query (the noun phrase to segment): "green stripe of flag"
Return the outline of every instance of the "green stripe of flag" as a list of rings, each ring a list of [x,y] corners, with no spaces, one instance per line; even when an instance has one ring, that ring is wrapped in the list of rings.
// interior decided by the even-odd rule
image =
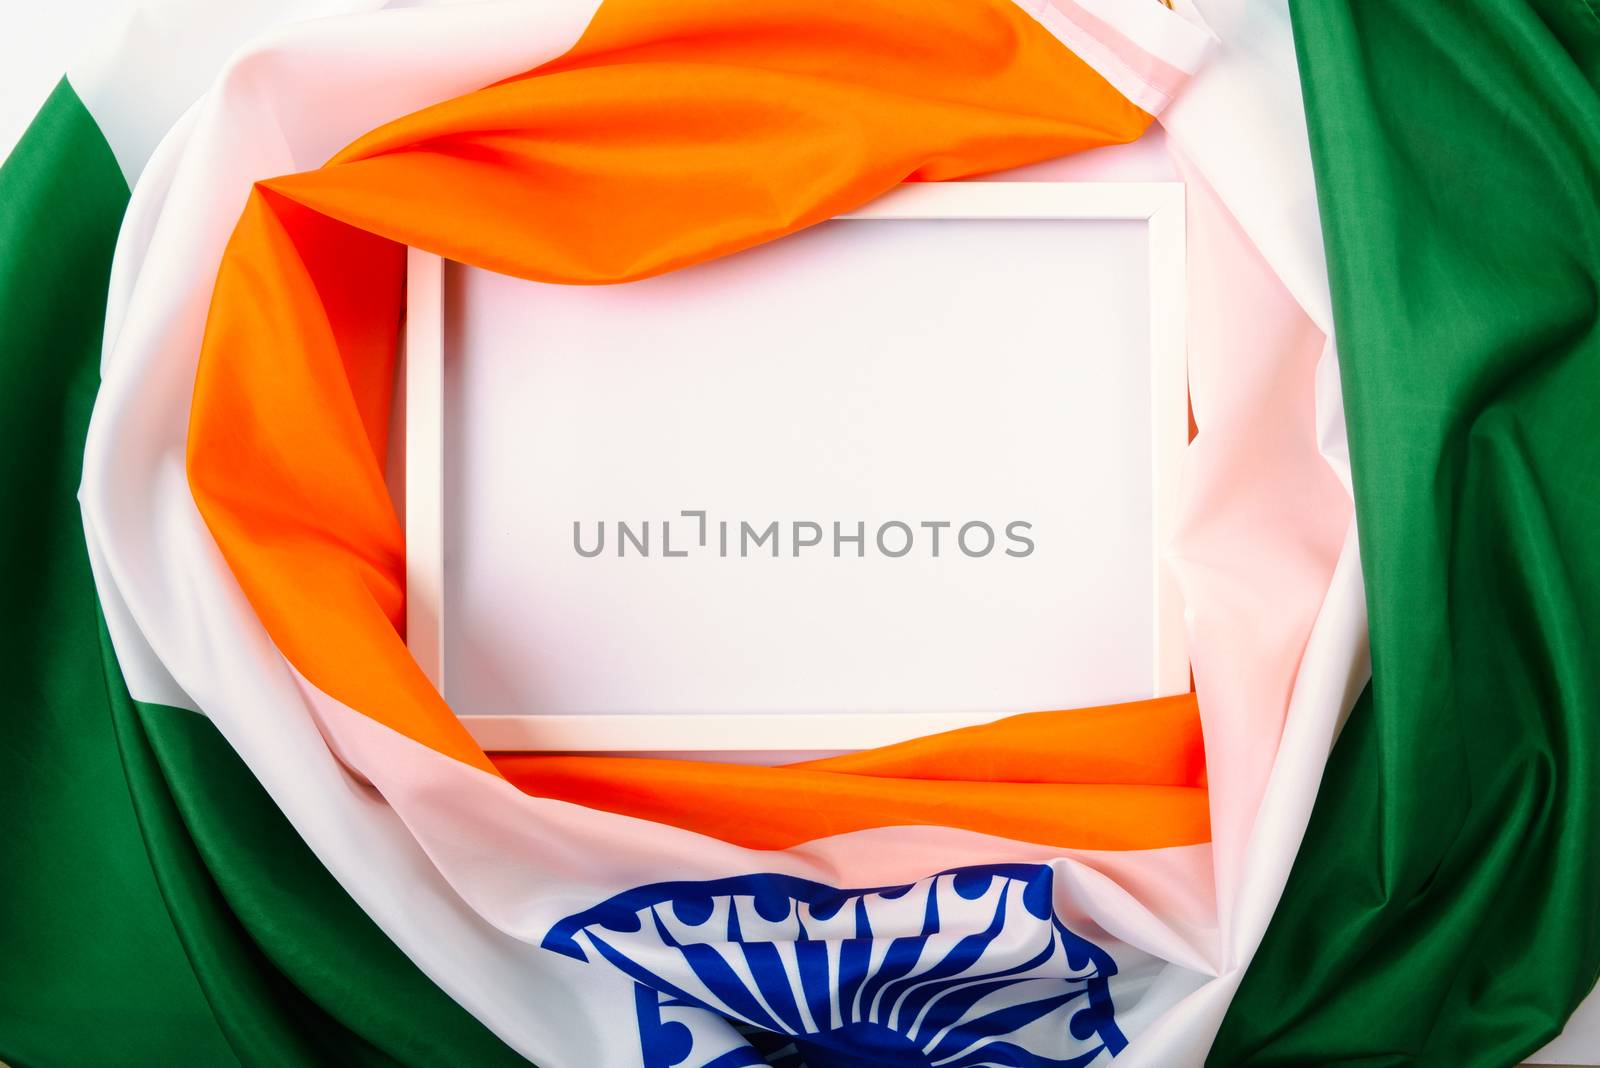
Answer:
[[[335,883],[210,723],[193,712],[132,702],[103,633],[75,495],[98,371],[109,267],[129,189],[93,119],[63,80],[0,172],[0,418],[9,446],[0,452],[0,606],[0,858],[0,1060],[19,1068],[59,1066],[497,1064],[524,1063],[422,975]]]
[[[1359,0],[1292,5],[1329,264],[1371,627],[1373,681],[1336,747],[1286,893],[1213,1051],[1211,1064],[1511,1065],[1555,1035],[1600,969],[1600,411],[1600,14],[1589,0],[1460,0],[1446,5]]]

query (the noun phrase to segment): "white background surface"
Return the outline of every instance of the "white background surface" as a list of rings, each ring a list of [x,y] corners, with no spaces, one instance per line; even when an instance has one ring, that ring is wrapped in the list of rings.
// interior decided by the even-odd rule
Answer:
[[[132,6],[129,0],[0,0],[0,23],[6,28],[0,35],[0,159],[7,155],[62,75],[87,35],[106,22],[111,15],[127,11]]]
[[[1147,225],[1140,221],[839,221],[721,261],[624,287],[543,287],[453,265],[446,290],[446,694],[461,714],[668,712],[1017,712],[1151,697],[1155,672]],[[868,530],[895,518],[913,527],[917,546],[905,557],[832,555],[832,522]],[[780,520],[783,555],[738,557],[738,522],[760,528]],[[652,521],[653,556],[617,558],[615,520]],[[661,521],[671,519],[675,547],[694,546],[699,528],[681,510],[707,510],[711,545],[680,559],[661,558]],[[956,527],[985,520],[1000,538],[990,555],[973,560],[956,548]],[[572,522],[578,519],[591,546],[599,519],[609,524],[606,552],[587,560],[572,549]],[[1032,522],[1033,555],[1008,558],[1003,530],[1013,519]],[[814,520],[827,531],[823,545],[792,554],[791,521]],[[950,520],[936,559],[921,520]],[[730,521],[731,556],[719,556],[717,521]]]

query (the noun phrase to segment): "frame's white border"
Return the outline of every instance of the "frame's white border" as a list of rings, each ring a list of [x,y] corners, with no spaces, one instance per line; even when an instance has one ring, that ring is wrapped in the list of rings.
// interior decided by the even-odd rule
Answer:
[[[1158,547],[1170,545],[1175,530],[1180,467],[1188,437],[1186,354],[1186,234],[1182,183],[959,182],[907,184],[842,219],[966,219],[1143,220],[1148,224],[1151,300],[1153,506]],[[463,715],[461,719],[485,750],[600,751],[805,751],[867,748],[1001,718],[999,713],[795,713],[769,714]],[[408,255],[407,321],[404,364],[407,640],[414,657],[436,687],[443,688],[444,543],[443,538],[443,262],[437,256],[412,248]],[[1152,694],[1160,696],[1186,692],[1190,685],[1186,630],[1179,591],[1159,548],[1153,563],[1155,669]]]

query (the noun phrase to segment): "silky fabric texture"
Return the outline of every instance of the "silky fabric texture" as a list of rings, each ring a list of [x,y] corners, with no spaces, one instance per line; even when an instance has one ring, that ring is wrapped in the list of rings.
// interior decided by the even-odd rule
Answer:
[[[933,823],[979,830],[1003,814],[1008,835],[1034,843],[1084,849],[1124,849],[1130,832],[1120,820],[1107,826],[1101,809],[1124,796],[1136,817],[1196,843],[1209,840],[1204,747],[1193,693],[1151,701],[1070,711],[1035,713],[866,751],[780,767],[701,763],[681,760],[536,754],[494,754],[494,763],[507,778],[528,793],[695,830],[752,849],[784,849],[820,837],[859,829]],[[760,796],[765,803],[757,808],[727,804],[727,799]]]
[[[350,140],[384,121],[522,70],[571,49],[590,13],[581,6],[522,0],[329,20],[287,31],[241,52],[194,112],[165,139],[135,190],[116,257],[102,386],[85,456],[83,498],[92,562],[119,660],[136,697],[203,711],[245,761],[317,856],[394,942],[448,993],[525,1056],[542,1064],[630,1064],[625,1045],[636,1037],[616,1024],[619,1001],[599,972],[538,948],[539,924],[558,919],[565,888],[602,884],[616,890],[660,879],[707,878],[774,868],[843,885],[875,885],[923,877],[937,865],[1048,861],[1096,920],[1136,938],[1136,950],[1176,964],[1164,976],[1206,966],[1211,877],[1208,845],[1080,856],[935,826],[866,830],[779,854],[751,851],[681,830],[522,794],[509,783],[427,748],[345,708],[342,717],[300,687],[242,595],[194,505],[184,473],[183,448],[206,309],[224,247],[254,180],[320,165]],[[1153,1016],[1177,983],[1166,982],[1138,1002]],[[1083,888],[1108,878],[1122,891],[1089,899]]]
[[[1596,762],[1600,739],[1600,331],[1600,14],[1586,0],[1475,0],[1427,7],[1363,0],[1347,4],[1296,4],[1293,11],[1330,272],[1370,620],[1373,679],[1335,749],[1286,892],[1210,1057],[1213,1064],[1511,1065],[1555,1035],[1600,970],[1600,807]]]
[[[436,1063],[462,1058],[476,1064],[525,1064],[422,974],[335,883],[212,725],[192,712],[130,701],[112,650],[104,644],[75,492],[98,373],[107,270],[129,190],[104,139],[68,84],[60,84],[0,171],[0,411],[16,445],[0,454],[0,488],[9,509],[0,529],[0,558],[29,564],[0,569],[4,735],[0,751],[0,947],[0,1060],[17,1068],[170,1064],[281,1065]]]
[[[205,711],[337,877],[408,954],[492,1028],[542,1063],[606,1064],[564,1036],[614,1027],[603,1002],[592,1013],[535,959],[517,957],[478,931],[464,900],[481,900],[473,878],[436,874],[428,860],[467,852],[482,813],[518,793],[519,852],[486,850],[482,880],[520,888],[520,898],[491,915],[519,933],[548,897],[542,880],[574,840],[596,843],[591,863],[567,878],[623,871],[634,848],[669,845],[646,878],[702,877],[765,869],[787,856],[727,855],[728,845],[657,824],[628,839],[622,817],[522,795],[506,784],[347,713],[391,745],[370,749],[337,745],[383,792],[353,788],[299,696],[282,685],[288,669],[264,636],[198,515],[183,474],[182,449],[206,307],[224,245],[253,181],[318,165],[352,139],[389,118],[529,68],[572,45],[547,40],[548,0],[531,3],[456,6],[435,19],[416,9],[370,18],[331,20],[242,53],[206,100],[196,123],[176,130],[138,186],[118,254],[106,372],[85,464],[83,497],[101,596],[134,695]],[[1223,974],[1150,1026],[1118,1061],[1164,1066],[1191,1062],[1208,1043],[1279,892],[1322,771],[1352,652],[1364,651],[1365,613],[1349,542],[1308,644],[1283,633],[1283,606],[1321,602],[1312,572],[1276,566],[1299,545],[1321,546],[1326,518],[1271,504],[1282,498],[1250,468],[1243,487],[1262,507],[1242,509],[1238,491],[1191,500],[1218,552],[1193,556],[1207,586],[1233,590],[1229,602],[1198,614],[1191,631],[1204,635],[1215,667],[1203,687],[1208,756],[1218,727],[1270,747],[1287,702],[1282,748],[1260,813],[1244,806],[1260,789],[1253,769],[1211,764],[1213,805],[1225,789],[1236,801],[1214,808],[1213,821],[1253,825],[1238,907],[1222,917],[1229,964],[1213,963],[1210,847],[1098,855],[1097,864],[1166,922],[1184,925],[1190,950],[1147,942],[1151,952]],[[1204,17],[1225,43],[1164,118],[1250,237],[1302,303],[1323,262],[1288,14],[1250,2],[1245,24],[1229,17],[1230,0],[1204,0]],[[1237,341],[1190,339],[1196,414],[1206,435],[1201,385],[1215,390],[1211,431],[1239,418],[1232,455],[1281,451],[1273,436],[1245,434],[1262,413],[1299,412],[1297,440],[1322,448],[1343,480],[1342,413],[1330,352],[1318,364],[1314,423],[1308,377],[1276,374],[1270,354],[1280,335],[1260,329],[1267,289],[1223,287],[1232,300],[1247,292],[1253,315],[1239,317]],[[885,849],[918,856],[892,878],[924,875],[932,862],[982,862],[971,834],[899,828],[849,834],[874,866]],[[1067,159],[1090,165],[1162,148],[1149,139]],[[1236,268],[1212,260],[1210,243],[1192,237],[1191,253],[1204,253],[1201,275],[1227,279]],[[457,818],[401,826],[460,793]],[[584,816],[577,839],[531,832],[568,817]],[[1291,492],[1319,472],[1276,468]],[[1195,898],[1186,912],[1159,899],[1182,889]],[[1132,909],[1106,910],[1104,922],[1124,931]],[[1191,186],[1190,225],[1203,218]],[[413,775],[431,757],[437,776]],[[478,786],[506,786],[486,800]],[[1132,179],[1171,178],[1155,169]]]
[[[734,251],[844,212],[906,180],[951,180],[1136,137],[1151,121],[1009,0],[921,4],[876,0],[835,12],[792,0],[764,0],[735,9],[703,0],[662,7],[637,0],[608,0],[572,52],[527,74],[424,110],[366,135],[318,170],[258,183],[223,256],[199,361],[188,439],[189,484],[208,527],[275,644],[314,687],[432,749],[486,772],[496,770],[411,660],[402,641],[404,545],[383,478],[405,244],[522,278],[574,283],[627,281]],[[1059,796],[1098,848],[1150,848],[1206,840],[1204,792],[1184,783],[1104,782],[1091,765],[1064,760]],[[880,808],[899,823],[940,823],[1034,842],[1049,790],[946,791],[908,777],[898,804]],[[784,833],[791,842],[883,823],[848,791],[811,793]],[[1150,738],[1135,707],[1120,732],[1125,745],[1150,748],[1155,766],[1183,763],[1194,731]],[[632,766],[596,761],[583,788],[610,774],[612,791],[625,793]],[[753,812],[793,806],[792,791],[746,793],[740,802]],[[1027,729],[1009,751],[1037,744]],[[982,729],[1004,737],[1005,721]]]

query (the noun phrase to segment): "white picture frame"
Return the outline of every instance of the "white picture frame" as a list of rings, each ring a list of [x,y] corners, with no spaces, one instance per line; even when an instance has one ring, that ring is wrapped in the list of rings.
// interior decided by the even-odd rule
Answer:
[[[964,182],[907,184],[841,219],[906,220],[963,219],[1050,220],[1127,220],[1143,222],[1148,236],[1152,503],[1157,547],[1171,544],[1178,506],[1179,471],[1189,432],[1186,366],[1186,241],[1183,184],[1173,182]],[[725,713],[505,714],[460,716],[476,740],[488,751],[621,752],[803,752],[863,749],[992,720],[1002,713],[798,712],[731,716]],[[408,647],[425,674],[443,693],[445,599],[448,595],[445,544],[444,262],[437,256],[412,247],[409,251],[403,369],[404,473]],[[1158,550],[1152,562],[1154,668],[1151,696],[1181,693],[1191,689],[1186,631],[1180,593]]]

